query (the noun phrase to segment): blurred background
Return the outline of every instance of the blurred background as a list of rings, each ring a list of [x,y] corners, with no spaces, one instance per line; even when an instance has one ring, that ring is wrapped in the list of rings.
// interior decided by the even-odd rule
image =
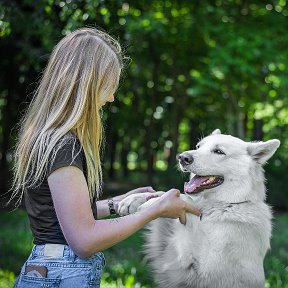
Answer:
[[[250,1],[242,0],[163,1],[83,0],[54,1],[50,0],[0,0],[0,195],[7,193],[11,180],[11,164],[17,130],[16,125],[30,101],[54,45],[65,35],[79,27],[90,26],[103,29],[119,40],[127,57],[126,63],[115,102],[105,107],[104,117],[106,134],[105,149],[103,160],[105,176],[104,194],[112,196],[142,185],[151,185],[158,190],[165,190],[175,187],[183,190],[183,184],[186,179],[177,169],[175,157],[178,152],[194,148],[199,139],[209,134],[216,128],[220,128],[222,133],[236,136],[247,141],[264,140],[275,138],[282,140],[280,148],[266,166],[267,190],[267,201],[273,208],[275,217],[271,250],[265,259],[266,287],[288,287],[288,189],[285,182],[288,169],[288,104],[288,66],[288,5],[285,0]],[[24,207],[12,212],[10,207],[3,207],[6,197],[2,195],[2,210],[0,214],[0,287],[11,287],[33,244]],[[142,232],[106,251],[107,264],[101,287],[155,287],[151,274],[141,252]]]

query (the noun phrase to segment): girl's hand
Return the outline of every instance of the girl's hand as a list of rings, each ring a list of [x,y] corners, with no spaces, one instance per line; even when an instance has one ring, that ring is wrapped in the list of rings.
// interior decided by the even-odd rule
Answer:
[[[192,213],[193,214],[197,216],[201,216],[201,212],[198,209],[193,207],[188,203],[180,199],[180,191],[176,189],[171,189],[168,191],[160,197],[159,197],[153,206],[154,209],[156,209],[156,217],[176,218],[180,218],[179,219],[182,224],[186,224],[186,212]]]
[[[153,193],[149,192],[143,193],[138,193],[130,195],[125,198],[118,204],[117,213],[121,216],[123,216],[137,212],[140,206],[141,207],[144,203],[144,205],[150,202],[151,203],[149,200],[153,198],[157,198],[163,195],[165,193],[161,191],[158,191]],[[149,207],[152,204],[148,204]]]
[[[150,193],[157,192],[150,186],[146,186],[148,187],[140,187],[132,190],[124,194],[123,196],[126,196],[122,198],[124,198],[130,195],[137,193],[141,193],[152,192]]]

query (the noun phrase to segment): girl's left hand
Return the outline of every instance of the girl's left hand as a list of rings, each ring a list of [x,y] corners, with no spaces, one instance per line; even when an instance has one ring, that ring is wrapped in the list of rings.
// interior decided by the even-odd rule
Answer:
[[[132,190],[128,192],[123,195],[124,197],[122,198],[124,198],[133,194],[138,193],[143,193],[152,192],[150,193],[157,192],[150,186],[146,186],[148,187],[140,187]]]

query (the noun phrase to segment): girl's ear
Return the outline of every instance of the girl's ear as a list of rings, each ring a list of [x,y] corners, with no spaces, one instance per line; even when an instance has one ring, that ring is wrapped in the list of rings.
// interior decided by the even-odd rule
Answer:
[[[220,129],[216,129],[210,134],[212,135],[216,135],[221,134],[221,133]]]
[[[280,145],[280,141],[277,139],[273,139],[265,142],[254,142],[256,143],[250,142],[248,145],[247,150],[249,155],[257,162],[262,165],[263,165],[267,162],[266,161],[270,159],[276,151]]]

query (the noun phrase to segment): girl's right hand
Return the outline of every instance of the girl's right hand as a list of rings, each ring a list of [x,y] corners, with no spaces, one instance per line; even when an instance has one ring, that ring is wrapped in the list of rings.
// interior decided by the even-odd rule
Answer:
[[[186,212],[191,213],[197,216],[201,216],[201,213],[197,208],[193,207],[188,203],[184,201],[180,198],[180,191],[176,189],[170,189],[170,190],[166,192],[166,193],[159,197],[158,201],[155,202],[155,206],[153,205],[157,210],[157,216],[160,217],[171,218],[175,218],[173,219],[179,218],[180,222],[185,225],[186,223]]]

